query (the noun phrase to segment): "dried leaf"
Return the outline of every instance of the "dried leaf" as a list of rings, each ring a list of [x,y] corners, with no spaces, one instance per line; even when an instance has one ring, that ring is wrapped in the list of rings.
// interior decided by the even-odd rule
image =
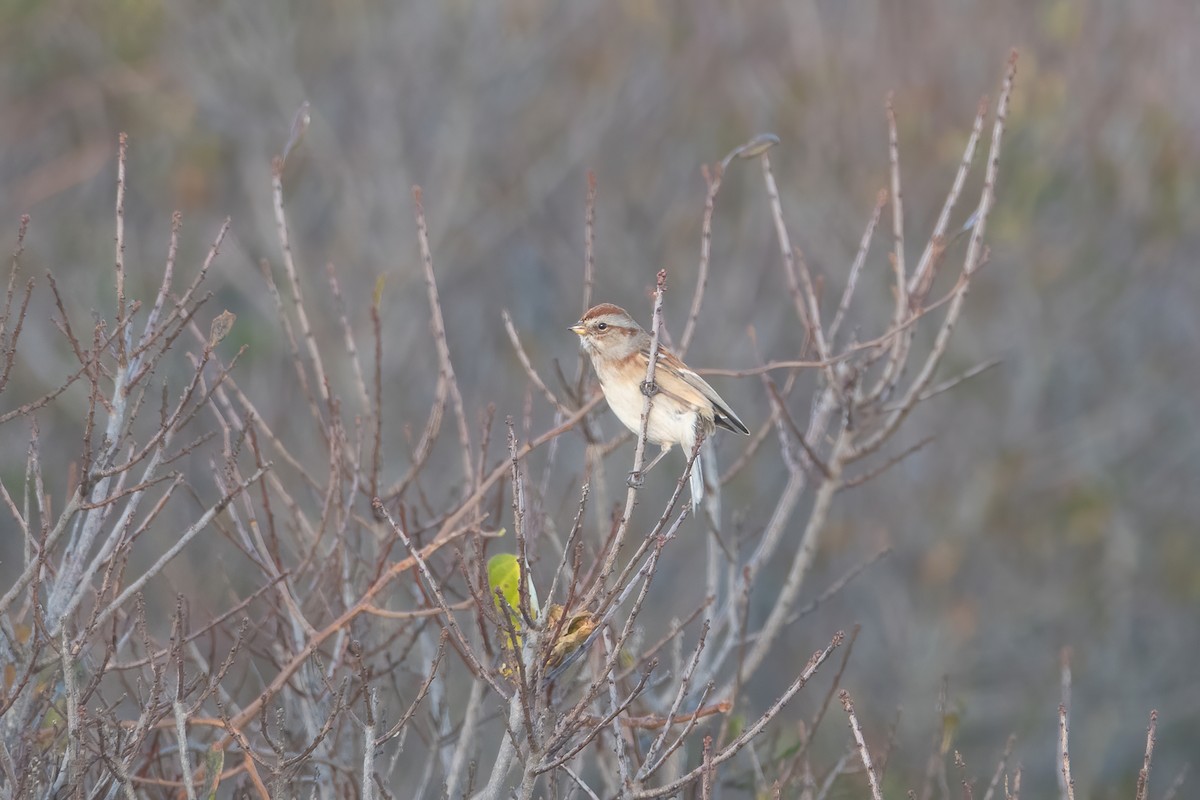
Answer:
[[[226,309],[212,321],[210,328],[210,333],[208,344],[210,348],[215,346],[228,335],[236,319],[236,315]]]
[[[572,653],[585,643],[596,627],[595,617],[591,612],[583,611],[571,616],[554,642],[545,664],[548,669],[552,669],[560,664]],[[563,613],[562,605],[552,604],[547,611],[546,630],[555,630]]]

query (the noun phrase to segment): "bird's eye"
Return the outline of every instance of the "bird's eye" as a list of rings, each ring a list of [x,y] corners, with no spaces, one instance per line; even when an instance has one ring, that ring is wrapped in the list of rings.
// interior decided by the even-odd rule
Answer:
[[[596,325],[598,331],[604,331],[608,329],[608,324],[604,322],[601,322]]]

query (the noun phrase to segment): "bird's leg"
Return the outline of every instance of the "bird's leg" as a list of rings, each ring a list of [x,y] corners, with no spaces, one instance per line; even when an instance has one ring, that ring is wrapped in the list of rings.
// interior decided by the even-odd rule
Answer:
[[[659,454],[647,465],[643,467],[641,471],[633,471],[629,473],[627,483],[631,488],[640,489],[644,482],[644,475],[650,471],[671,449],[671,445],[664,445],[661,449]]]
[[[643,474],[649,471],[663,459],[672,448],[672,446],[668,444],[662,446],[658,455],[653,459],[649,465],[645,466],[642,470]]]

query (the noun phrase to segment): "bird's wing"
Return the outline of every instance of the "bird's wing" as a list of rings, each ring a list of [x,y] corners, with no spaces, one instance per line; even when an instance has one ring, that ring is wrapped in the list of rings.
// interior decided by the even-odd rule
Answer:
[[[714,389],[701,377],[685,365],[675,354],[660,346],[656,368],[663,368],[661,375],[656,373],[656,380],[661,390],[676,397],[684,402],[695,404],[698,399],[697,394],[712,403],[716,425],[731,431],[747,434],[751,432]],[[643,354],[648,358],[649,352],[647,347]]]

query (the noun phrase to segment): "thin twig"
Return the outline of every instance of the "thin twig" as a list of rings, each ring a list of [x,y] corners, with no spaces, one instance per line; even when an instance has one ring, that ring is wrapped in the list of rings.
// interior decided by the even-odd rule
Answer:
[[[410,537],[403,528],[397,524],[380,499],[376,498],[373,502],[373,507],[376,513],[381,515],[406,548],[425,581],[426,585],[433,594],[450,630],[456,641],[459,652],[477,677],[486,681],[501,697],[506,694],[489,671],[477,659],[470,644],[457,622],[452,611],[443,594],[439,584],[427,564],[419,548],[415,547]]]
[[[853,704],[848,691],[844,689],[838,694],[842,704],[848,716],[849,724],[867,775],[872,794],[873,800],[882,800],[882,792],[873,766],[868,748],[855,712]]]
[[[170,548],[149,568],[138,578],[127,586],[124,591],[101,612],[95,616],[95,624],[103,624],[111,615],[115,613],[154,576],[160,573],[167,563],[174,559],[199,532],[205,529],[212,520],[233,502],[240,493],[260,479],[271,468],[270,464],[258,469],[246,480],[238,484],[232,491],[227,493],[181,534]]]
[[[569,415],[571,410],[563,404],[547,386],[533,366],[521,343],[510,314],[507,309],[502,309],[502,320],[517,357],[530,380],[557,411],[564,416]]]
[[[1008,737],[1004,751],[1000,759],[995,772],[983,796],[982,800],[992,800],[993,795],[999,785],[1001,776],[1006,774],[1006,768],[1014,747],[1016,740],[1015,734]]]
[[[413,192],[419,249],[422,261],[431,314],[431,324],[442,378],[446,381],[456,418],[464,469],[465,480],[471,485],[475,477],[468,426],[460,392],[449,350],[428,237],[421,187],[413,186]]]
[[[939,249],[944,245],[950,215],[957,203],[973,161],[988,108],[987,98],[982,98],[978,106],[976,117],[950,191],[946,198],[932,233],[919,262],[910,279],[908,287],[910,293],[915,293],[919,296],[924,295],[932,282],[933,272]]]
[[[760,158],[768,197],[784,267],[784,271],[795,312],[807,335],[812,335],[813,326],[806,303],[801,292],[795,260],[795,255],[786,226],[779,194],[767,154],[764,151]]]
[[[643,763],[636,776],[639,781],[643,780],[654,772],[660,766],[654,762],[659,751],[665,743],[670,727],[676,722],[676,716],[683,701],[688,692],[693,674],[700,659],[709,630],[709,621],[705,620],[691,658],[678,681],[678,687],[675,697],[666,716],[661,732],[654,740],[642,759]]]
[[[283,167],[283,157],[278,157],[273,164],[272,175],[273,200],[277,234],[283,256],[283,264],[289,280],[295,310],[309,355],[312,368],[315,374],[315,381],[319,395],[326,405],[329,401],[329,389],[319,349],[308,317],[298,272],[293,257],[283,203],[282,173]]]
[[[983,242],[987,219],[995,199],[995,189],[1001,146],[1015,75],[1017,56],[1015,50],[1010,57],[993,129],[992,140],[977,212],[977,219],[964,261],[961,278],[950,295],[949,307],[929,353],[917,375],[913,380],[896,410],[892,412],[883,425],[869,437],[857,443],[849,460],[856,460],[878,449],[890,436],[911,411],[931,380],[949,343],[950,336],[960,314],[973,276],[985,260],[985,249]]]
[[[711,252],[712,227],[716,195],[721,185],[724,169],[721,165],[717,165],[710,174],[707,167],[702,168],[707,187],[706,197],[701,230],[701,250],[695,288],[690,309],[683,332],[678,344],[677,354],[681,359],[685,355],[694,335],[707,284]]]
[[[887,201],[888,195],[886,190],[882,189],[877,194],[876,203],[860,241],[859,248],[853,261],[848,275],[847,282],[827,334],[830,343],[836,343],[838,333],[858,283],[858,279],[870,247],[871,242],[883,208]]]
[[[1071,704],[1072,678],[1071,667],[1071,651],[1069,647],[1063,647],[1060,653],[1060,686],[1061,698],[1059,706],[1059,719],[1060,727],[1059,748],[1060,762],[1059,781],[1060,791],[1064,800],[1074,800],[1074,788],[1071,776],[1068,744],[1069,722],[1069,711]]]
[[[1155,742],[1158,714],[1157,710],[1152,710],[1147,731],[1146,745],[1142,769],[1139,772],[1135,800],[1146,800],[1151,763]]]
[[[1069,738],[1068,711],[1067,706],[1063,703],[1059,704],[1059,722],[1060,734],[1059,738],[1060,752],[1060,769],[1062,778],[1063,796],[1066,800],[1074,800],[1074,783],[1071,773],[1068,739]]]
[[[809,567],[814,559],[832,501],[840,484],[844,455],[848,445],[848,438],[843,430],[838,436],[828,462],[829,477],[822,481],[817,491],[805,530],[784,583],[777,594],[771,611],[761,629],[757,640],[743,662],[744,676],[747,680],[765,660],[773,648],[775,640],[789,617]],[[718,693],[719,697],[727,697],[732,686],[728,684]]]
[[[783,694],[761,715],[757,721],[745,729],[741,735],[720,752],[713,757],[710,768],[714,768],[735,755],[748,743],[759,735],[766,726],[808,682],[816,671],[845,639],[844,634],[839,630],[825,648],[815,653],[800,674]],[[679,779],[661,787],[638,791],[632,796],[636,799],[661,797],[677,794],[681,789],[694,782],[700,777],[706,766],[702,764]]]
[[[125,326],[126,316],[126,303],[124,257],[125,241],[124,232],[124,215],[127,147],[128,141],[128,133],[120,132],[118,139],[118,171],[115,209],[116,223],[115,248],[115,262],[117,305],[117,328],[123,330]],[[123,335],[118,338],[118,363],[121,370],[127,367],[127,353],[125,337]]]

